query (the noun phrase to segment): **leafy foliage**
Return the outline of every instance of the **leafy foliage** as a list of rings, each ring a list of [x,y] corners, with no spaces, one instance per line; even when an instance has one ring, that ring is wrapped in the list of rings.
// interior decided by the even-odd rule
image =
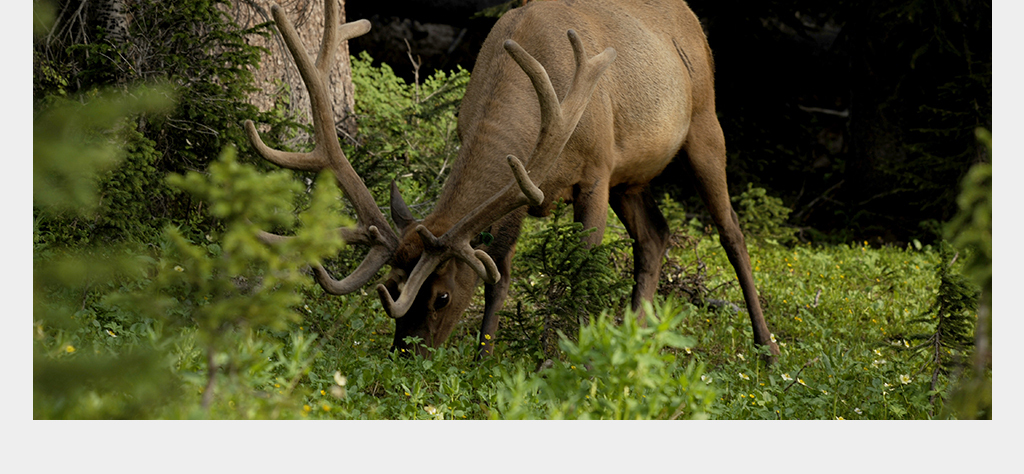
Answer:
[[[968,253],[966,257],[968,261],[965,268],[965,275],[988,292],[991,288],[992,236],[992,163],[978,163],[971,168],[963,179],[961,192],[957,199],[959,211],[948,224],[946,230],[946,237],[952,239],[951,243],[958,248],[965,249]],[[991,153],[991,133],[984,129],[979,128],[976,132],[979,139]]]
[[[953,408],[961,417],[991,419],[992,398],[991,375],[991,338],[992,246],[991,238],[992,196],[992,169],[990,163],[980,163],[973,166],[964,178],[961,192],[958,198],[959,212],[946,227],[946,237],[952,240],[953,245],[966,253],[963,275],[981,290],[975,332],[974,359],[967,377],[954,395]],[[978,128],[976,134],[991,156],[991,132]]]
[[[558,333],[575,335],[580,326],[588,322],[590,316],[619,307],[628,296],[633,281],[625,272],[623,256],[631,242],[627,240],[619,240],[589,248],[582,239],[595,229],[584,230],[581,223],[571,221],[564,204],[560,204],[539,230],[522,239],[529,243],[521,247],[513,285],[522,302],[527,304],[525,312],[522,305],[518,305],[515,312],[504,311],[503,316],[511,327],[506,331],[516,335],[507,338],[510,345],[543,358],[555,356]]]
[[[266,34],[264,25],[247,31],[240,28],[218,7],[224,1],[194,0],[179,2],[125,2],[125,15],[132,18],[123,36],[116,36],[88,22],[76,0],[63,0],[56,21],[40,28],[34,46],[34,95],[38,109],[63,98],[85,101],[109,89],[125,92],[129,84],[165,83],[166,94],[177,99],[173,108],[162,115],[143,114],[131,116],[132,125],[123,125],[114,146],[126,153],[121,165],[96,177],[100,191],[87,219],[36,211],[41,233],[52,244],[65,245],[95,240],[153,240],[167,223],[184,224],[206,218],[193,201],[179,191],[166,185],[164,178],[170,173],[204,169],[227,145],[239,146],[244,156],[248,148],[240,122],[254,118],[278,128],[295,126],[274,110],[262,115],[247,99],[254,90],[252,69],[258,66],[260,49],[246,42],[250,34]]]
[[[206,235],[206,245],[193,244],[174,228],[167,228],[167,237],[170,247],[158,264],[154,287],[172,298],[153,301],[152,295],[146,295],[155,314],[180,314],[188,321],[195,321],[201,336],[214,338],[233,327],[265,327],[282,330],[287,322],[298,322],[298,315],[289,309],[298,305],[301,299],[295,290],[309,278],[300,269],[306,264],[337,253],[342,244],[335,230],[342,223],[333,206],[339,197],[333,177],[324,173],[318,181],[310,208],[299,216],[299,231],[289,239],[271,246],[264,245],[256,238],[260,228],[289,228],[294,226],[291,210],[294,196],[302,190],[286,171],[262,174],[253,167],[238,163],[229,148],[220,161],[211,165],[209,177],[193,172],[184,176],[171,174],[170,183],[187,191],[210,205],[211,214],[224,222],[225,230],[222,235],[216,232]]]
[[[125,320],[118,309],[98,302],[94,288],[108,289],[138,279],[143,257],[129,248],[86,247],[57,252],[47,248],[39,231],[40,224],[38,216],[34,231],[33,278],[33,348],[34,413],[37,418],[138,418],[151,416],[150,404],[167,402],[178,390],[167,383],[160,353],[150,345],[161,336],[160,326],[150,320]],[[107,93],[83,102],[56,100],[35,114],[33,126],[33,203],[49,213],[80,218],[94,213],[97,190],[96,177],[123,159],[124,152],[111,137],[126,126],[125,117],[142,112],[157,112],[169,108],[166,93],[157,89],[135,88],[131,95]],[[135,337],[117,339],[117,334],[130,327]]]
[[[740,220],[740,225],[745,235],[785,244],[792,243],[796,240],[791,229],[784,226],[792,210],[784,206],[781,199],[768,195],[764,188],[754,188],[752,183],[748,183],[747,191],[731,198]]]
[[[579,328],[578,343],[562,335],[559,345],[567,360],[527,377],[520,368],[515,374],[503,374],[504,385],[497,394],[497,415],[506,419],[538,418],[547,419],[698,419],[707,417],[715,397],[715,391],[700,380],[704,368],[692,362],[685,366],[678,364],[674,352],[693,346],[695,341],[678,333],[682,319],[693,316],[692,306],[687,312],[667,303],[657,308],[646,304],[647,328],[636,320],[638,316],[628,311],[621,324],[604,312],[588,324]]]
[[[119,94],[111,91],[93,94],[84,102],[55,98],[33,117],[33,169],[34,205],[55,213],[70,212],[78,216],[87,215],[95,211],[99,203],[97,183],[103,173],[110,173],[131,151],[127,146],[136,136],[135,124],[125,118],[145,111],[156,112],[166,111],[172,103],[165,91],[157,88],[137,88],[127,94]]]
[[[355,169],[375,196],[387,196],[391,179],[397,179],[407,201],[414,212],[424,214],[431,209],[458,151],[458,140],[456,132],[456,113],[469,79],[469,72],[461,68],[451,72],[438,71],[421,82],[406,83],[387,65],[374,66],[372,58],[364,51],[358,58],[352,57],[353,84],[355,89],[355,108],[359,123],[359,146],[346,151]]]

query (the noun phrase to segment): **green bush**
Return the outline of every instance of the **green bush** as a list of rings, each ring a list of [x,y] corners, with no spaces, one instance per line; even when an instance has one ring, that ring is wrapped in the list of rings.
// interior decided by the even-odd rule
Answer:
[[[456,114],[469,79],[469,72],[460,68],[451,72],[437,71],[420,82],[407,83],[386,64],[374,66],[372,59],[365,51],[352,58],[352,79],[355,92],[355,109],[359,125],[358,145],[346,150],[352,165],[374,195],[381,199],[387,199],[391,179],[397,180],[407,202],[420,218],[431,210],[458,151],[459,142],[456,132]]]
[[[589,248],[583,239],[596,229],[583,229],[583,224],[572,221],[566,205],[560,203],[552,215],[539,223],[540,229],[523,237],[516,258],[513,281],[513,297],[517,298],[515,310],[502,312],[506,327],[500,337],[513,349],[542,358],[556,357],[558,333],[575,335],[582,324],[586,324],[591,316],[606,311],[615,313],[629,297],[633,282],[625,265],[630,240],[617,240]]]
[[[560,334],[559,346],[567,360],[527,376],[521,366],[514,372],[503,372],[503,385],[497,393],[495,417],[510,419],[697,419],[707,418],[715,398],[715,391],[701,380],[703,365],[692,362],[684,366],[677,361],[676,352],[695,346],[695,341],[678,333],[683,319],[695,316],[693,309],[683,310],[668,302],[655,307],[648,304],[643,309],[650,315],[644,328],[630,310],[620,324],[605,312],[580,328],[577,343]]]
[[[746,191],[732,198],[740,223],[741,228],[747,238],[770,241],[785,244],[789,244],[795,242],[794,230],[785,225],[791,210],[783,205],[781,199],[767,195],[767,191],[762,188],[755,188],[750,182]]]

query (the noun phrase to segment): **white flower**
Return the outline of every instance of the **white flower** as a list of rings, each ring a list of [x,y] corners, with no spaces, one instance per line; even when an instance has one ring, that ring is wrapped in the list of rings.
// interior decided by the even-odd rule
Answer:
[[[737,358],[739,358],[741,360],[745,361],[745,358],[743,354],[741,353],[737,353]]]
[[[900,375],[899,378],[900,382],[905,385],[911,383],[912,381],[911,377],[907,375]]]
[[[773,333],[770,333],[770,340],[774,343],[778,342],[777,341]]]
[[[711,384],[713,379],[709,375],[705,374],[702,374],[700,378],[701,378],[701,380],[708,384]]]
[[[859,408],[854,408],[854,410],[858,415],[862,415],[863,414],[862,410],[858,407]]]
[[[873,350],[873,351],[876,355],[882,357],[880,356],[884,356],[883,355],[880,350],[876,349]]]
[[[787,373],[783,373],[781,376],[784,381],[791,381],[793,380],[791,376]]]
[[[739,373],[739,377],[744,380],[748,380],[750,379],[749,376],[743,373]]]
[[[886,360],[882,359],[881,360],[877,359],[875,359],[874,361],[873,359],[872,365],[877,368],[877,367],[881,367],[879,366],[886,364]]]
[[[175,271],[180,272],[184,272],[184,268],[179,265],[176,265],[174,268]]]
[[[342,387],[346,385],[347,381],[346,377],[341,375],[340,371],[336,371],[334,374],[334,379],[337,384],[337,385],[342,386]]]

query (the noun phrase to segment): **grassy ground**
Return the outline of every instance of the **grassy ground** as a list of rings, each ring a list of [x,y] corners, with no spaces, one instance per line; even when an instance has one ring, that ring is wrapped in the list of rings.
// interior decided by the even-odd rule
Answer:
[[[331,297],[309,282],[301,285],[301,303],[292,307],[295,322],[273,329],[248,327],[218,333],[215,345],[200,326],[167,324],[132,311],[73,293],[63,295],[82,307],[65,328],[36,324],[35,418],[66,417],[421,419],[566,418],[854,419],[923,419],[952,417],[943,402],[955,386],[967,354],[952,348],[925,343],[936,331],[934,304],[939,291],[942,257],[933,247],[871,247],[864,243],[819,247],[802,244],[784,246],[765,239],[752,239],[749,248],[767,320],[782,351],[777,365],[768,369],[758,359],[738,285],[716,237],[690,225],[672,249],[654,311],[661,319],[645,328],[594,317],[594,323],[546,353],[521,342],[526,333],[500,329],[495,357],[481,362],[474,360],[480,304],[474,304],[452,338],[429,359],[393,357],[389,352],[392,324],[371,294]],[[134,356],[146,376],[126,381],[107,371]],[[55,389],[45,382],[63,371],[90,367],[94,376],[81,376]],[[689,284],[710,304],[691,306],[684,288]],[[525,304],[514,284],[506,310]],[[606,240],[617,240],[621,229],[611,221]],[[632,321],[634,316],[613,310],[611,315]],[[545,223],[531,220],[524,235]],[[544,359],[551,358],[548,369],[535,371]],[[212,380],[208,375],[211,364],[219,368]]]

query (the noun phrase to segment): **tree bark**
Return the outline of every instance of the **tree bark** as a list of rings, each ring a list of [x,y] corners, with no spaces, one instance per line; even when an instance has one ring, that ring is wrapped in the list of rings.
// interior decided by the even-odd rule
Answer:
[[[271,51],[261,59],[260,69],[254,72],[257,87],[262,90],[249,100],[262,111],[270,110],[274,105],[279,81],[289,87],[289,109],[294,112],[302,123],[310,124],[309,109],[309,96],[280,36],[274,33],[268,38],[252,36],[250,43],[267,48]],[[240,26],[248,28],[272,20],[270,9],[272,5],[277,4],[284,8],[286,15],[293,21],[303,43],[311,56],[316,57],[323,32],[324,6],[322,0],[233,0],[229,12]],[[351,67],[348,43],[342,41],[337,63],[329,75],[336,128],[341,136],[354,137],[357,131],[354,113],[354,90],[351,78]],[[345,0],[327,0],[341,2],[341,23],[345,22]]]

